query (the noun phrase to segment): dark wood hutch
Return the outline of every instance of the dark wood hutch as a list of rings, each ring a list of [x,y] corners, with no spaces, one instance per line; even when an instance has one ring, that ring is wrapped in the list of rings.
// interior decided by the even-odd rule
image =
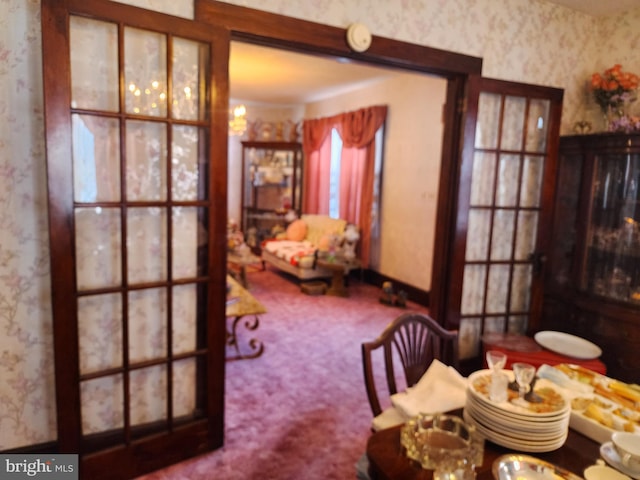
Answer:
[[[302,189],[302,144],[295,142],[273,141],[242,141],[242,209],[241,227],[247,238],[247,242],[258,254],[262,240],[272,237],[272,228],[277,225],[284,226],[286,213],[292,210],[298,215],[300,214]]]
[[[541,329],[558,330],[578,335],[599,345],[603,351],[602,358],[611,376],[625,381],[638,383],[640,379],[640,195],[638,190],[640,181],[640,134],[601,133],[597,134],[561,137],[553,237],[545,286],[545,296]]]

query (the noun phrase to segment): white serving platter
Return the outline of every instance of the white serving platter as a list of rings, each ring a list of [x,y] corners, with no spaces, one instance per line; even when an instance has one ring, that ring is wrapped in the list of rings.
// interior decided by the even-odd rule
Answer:
[[[581,359],[585,360],[599,358],[603,351],[598,346],[587,340],[580,337],[562,332],[554,331],[540,331],[535,334],[534,338],[537,343],[543,347],[554,352],[577,359]]]

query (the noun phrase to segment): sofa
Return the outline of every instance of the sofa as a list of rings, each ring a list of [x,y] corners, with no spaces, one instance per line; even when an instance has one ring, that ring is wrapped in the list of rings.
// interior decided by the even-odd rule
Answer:
[[[331,278],[333,274],[331,270],[320,267],[316,263],[318,256],[329,255],[332,250],[339,248],[347,225],[345,220],[332,218],[327,215],[309,214],[303,214],[300,218],[291,222],[284,232],[273,239],[265,240],[262,244],[262,260],[267,263],[302,280],[307,280],[319,278]]]

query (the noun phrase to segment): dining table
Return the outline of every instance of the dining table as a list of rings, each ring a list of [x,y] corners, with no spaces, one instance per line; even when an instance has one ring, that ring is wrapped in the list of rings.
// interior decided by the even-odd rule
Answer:
[[[476,467],[477,480],[493,480],[492,467],[494,461],[502,455],[516,453],[535,457],[555,465],[582,477],[584,469],[596,463],[600,457],[600,444],[576,431],[569,429],[566,442],[558,449],[548,452],[527,453],[503,447],[489,441],[485,441],[483,463]],[[433,471],[424,469],[416,462],[407,457],[400,442],[401,425],[389,428],[372,433],[367,442],[366,453],[369,463],[369,475],[372,480],[428,480],[433,478]],[[448,412],[462,416],[462,409]]]

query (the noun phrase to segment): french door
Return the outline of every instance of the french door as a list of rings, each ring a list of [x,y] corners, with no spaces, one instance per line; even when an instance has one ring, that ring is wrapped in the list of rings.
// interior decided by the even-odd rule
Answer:
[[[59,451],[80,454],[81,478],[130,478],[218,447],[223,441],[225,309],[225,266],[228,69],[228,34],[204,24],[102,0],[42,0],[43,52],[55,362]]]
[[[549,244],[560,118],[563,90],[495,80],[472,76],[469,81],[463,148],[458,187],[457,209],[454,224],[452,257],[446,317],[448,326],[458,328],[460,332],[460,355],[462,360],[480,360],[482,335],[492,332],[526,333],[535,328],[541,311],[543,270]]]

